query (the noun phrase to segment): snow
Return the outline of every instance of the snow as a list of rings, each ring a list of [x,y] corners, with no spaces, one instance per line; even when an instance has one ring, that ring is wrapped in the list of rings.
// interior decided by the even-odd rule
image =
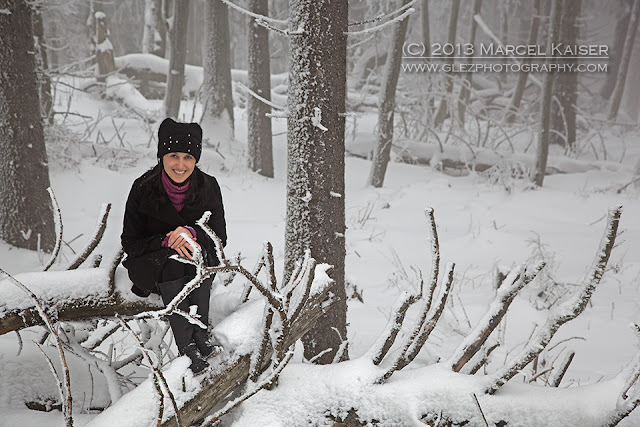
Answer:
[[[515,187],[509,192],[473,172],[456,178],[427,166],[390,162],[383,189],[364,187],[370,161],[351,157],[346,158],[346,188],[343,196],[346,204],[347,279],[363,293],[364,302],[349,300],[349,351],[353,360],[324,368],[302,362],[300,347],[274,390],[259,392],[230,416],[233,426],[286,426],[299,424],[301,419],[320,425],[327,424],[326,410],[344,418],[337,408],[355,407],[363,419],[380,421],[385,426],[423,425],[418,418],[428,412],[435,418],[439,407],[447,408],[448,415],[482,422],[470,393],[475,393],[489,422],[496,422],[509,412],[515,425],[565,426],[568,419],[575,425],[598,426],[614,407],[625,382],[616,376],[637,351],[634,333],[627,325],[636,320],[640,298],[640,190],[634,184],[617,194],[616,189],[632,180],[640,154],[637,132],[625,136],[634,142],[623,151],[615,135],[608,138],[609,157],[620,161],[590,161],[596,168],[569,167],[571,173],[546,176],[544,187],[537,190]],[[495,295],[493,276],[496,268],[506,271],[521,263],[531,266],[537,262],[534,241],[539,238],[553,262],[547,266],[558,283],[582,284],[604,231],[607,208],[622,204],[621,233],[605,274],[583,315],[563,326],[539,360],[549,363],[569,349],[577,353],[559,389],[524,384],[524,376],[517,376],[494,396],[482,395],[488,377],[454,374],[443,364],[427,366],[440,357],[445,361],[464,339],[459,332],[468,332],[482,319]],[[122,104],[157,116],[162,101],[142,101],[125,83],[108,80],[109,92],[122,103],[77,90],[71,98],[70,111],[94,117],[113,117],[135,157],[133,164],[116,159],[112,170],[80,150],[76,153],[77,167],[50,162],[51,181],[62,212],[65,242],[77,252],[87,243],[103,202],[113,203],[105,237],[96,251],[105,255],[104,265],[118,247],[124,204],[132,181],[155,163],[155,145],[149,134],[157,130],[126,111]],[[243,157],[222,159],[211,147],[204,150],[199,166],[219,179],[224,197],[229,239],[225,252],[230,256],[240,251],[250,267],[263,251],[263,240],[273,243],[277,278],[282,276],[286,190],[286,135],[274,136],[275,179],[267,179],[247,171]],[[387,324],[393,301],[404,292],[415,293],[418,286],[411,265],[427,272],[431,264],[431,246],[423,209],[433,206],[442,260],[457,263],[454,285],[439,325],[416,360],[383,385],[372,385],[387,366],[374,367],[367,353]],[[44,413],[25,409],[23,401],[44,397],[57,398],[58,392],[44,359],[32,342],[38,337],[38,327],[21,331],[24,347],[18,357],[16,334],[0,335],[0,426],[64,425],[60,411]],[[104,376],[68,353],[74,397],[74,425],[151,425],[156,410],[153,386],[146,371],[137,371],[139,385],[99,416],[89,408],[109,405],[109,392]],[[90,293],[96,300],[108,296],[106,268],[38,273],[46,261],[33,252],[17,249],[0,242],[0,265],[46,302]],[[232,286],[214,288],[210,318],[216,335],[235,355],[246,354],[261,338],[264,303],[255,290],[249,303],[238,306],[244,282],[237,277]],[[524,345],[534,326],[543,324],[549,311],[536,309],[532,303],[544,284],[533,281],[516,297],[494,337],[501,337],[501,346],[492,355],[486,371],[495,372]],[[175,359],[163,372],[180,403],[197,391],[200,383],[191,377],[185,357]],[[0,310],[33,305],[21,290],[6,280],[0,282]],[[86,132],[90,142],[101,132],[107,141],[117,132],[108,120],[99,120],[95,128],[87,129],[80,117],[68,116],[64,125]],[[359,118],[354,144],[373,147],[375,114],[368,113]],[[235,109],[237,144],[246,142],[245,111]],[[139,61],[151,68],[166,69],[162,59],[130,55],[119,60]],[[314,290],[331,280],[327,264],[316,266]],[[61,258],[51,269],[60,270],[73,256],[68,246],[62,245]],[[122,266],[116,271],[116,281],[125,295],[130,284]],[[400,343],[419,308],[412,306],[398,339]],[[200,85],[195,68],[186,82],[190,91]],[[65,106],[69,95],[59,87],[58,107]],[[286,122],[273,121],[275,135],[285,130]],[[636,413],[621,425],[638,425],[640,418]],[[56,364],[56,349],[45,345],[45,350]],[[548,164],[573,160],[553,156]],[[193,105],[185,101],[182,109],[190,111]],[[457,147],[445,146],[445,156]],[[186,378],[186,392],[182,392],[182,378]]]

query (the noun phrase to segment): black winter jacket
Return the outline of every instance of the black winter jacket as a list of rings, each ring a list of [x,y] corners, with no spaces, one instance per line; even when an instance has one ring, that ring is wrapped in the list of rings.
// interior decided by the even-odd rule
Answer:
[[[202,185],[195,203],[191,205],[188,202],[180,212],[175,209],[164,191],[156,191],[161,179],[159,174],[150,180],[148,179],[153,170],[147,172],[133,182],[126,204],[121,240],[122,246],[127,256],[123,263],[128,270],[129,276],[134,285],[132,291],[139,295],[147,295],[151,292],[156,292],[156,286],[168,257],[177,252],[169,248],[164,248],[160,245],[167,233],[180,226],[191,226],[196,230],[198,242],[208,255],[209,265],[218,265],[214,243],[196,223],[205,211],[212,211],[208,224],[225,246],[227,239],[223,203],[220,188],[215,178],[195,168],[193,174],[200,174],[198,178]]]

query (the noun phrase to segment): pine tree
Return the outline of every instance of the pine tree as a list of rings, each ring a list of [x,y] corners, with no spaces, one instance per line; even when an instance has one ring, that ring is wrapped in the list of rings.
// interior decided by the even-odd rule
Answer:
[[[297,260],[301,259],[307,248],[318,262],[333,265],[330,275],[334,281],[331,291],[332,305],[303,340],[306,358],[310,359],[327,349],[332,349],[317,359],[316,363],[331,363],[343,339],[346,339],[346,314],[347,306],[344,282],[345,244],[344,145],[345,118],[341,114],[345,112],[346,87],[346,40],[348,4],[345,0],[291,0],[290,5],[290,61],[288,101],[288,145],[287,210],[285,242],[285,269],[287,278],[292,274]]]
[[[0,238],[12,245],[35,250],[39,247],[45,250],[51,250],[56,242],[51,205],[46,189],[50,186],[36,71],[34,40],[32,26],[32,11],[30,6],[25,0],[0,0],[0,9],[10,13],[0,13],[0,27],[3,33],[0,42],[0,114],[0,182]]]

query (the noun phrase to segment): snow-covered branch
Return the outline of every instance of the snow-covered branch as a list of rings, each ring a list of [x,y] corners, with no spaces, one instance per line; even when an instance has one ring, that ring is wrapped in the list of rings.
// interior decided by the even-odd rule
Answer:
[[[77,269],[89,256],[101,241],[107,224],[107,220],[111,207],[111,203],[104,203],[102,206],[97,224],[93,234],[89,240],[86,246],[82,249],[78,255],[65,269],[70,270]]]
[[[385,19],[390,18],[400,13],[413,6],[416,0],[413,0],[403,5],[399,8],[393,11],[386,14],[381,14],[369,20],[362,21],[350,23],[349,22],[348,26],[357,26],[381,21]]]
[[[240,82],[236,81],[234,84],[244,90],[252,96],[267,105],[277,110],[287,113],[286,108],[286,107],[278,105],[274,103],[259,95]]]
[[[552,311],[546,321],[538,330],[535,336],[524,349],[501,369],[491,376],[491,381],[486,389],[487,393],[492,394],[524,368],[529,363],[545,348],[562,325],[576,318],[586,307],[596,286],[598,285],[603,274],[616,239],[622,207],[618,206],[609,210],[607,225],[596,256],[589,273],[580,291],[567,301]]]
[[[462,368],[482,346],[493,331],[498,325],[506,313],[511,303],[519,291],[535,277],[535,274],[527,275],[525,266],[520,266],[513,269],[497,291],[497,295],[486,313],[476,326],[467,336],[454,352],[447,362],[455,372],[459,372]],[[538,265],[533,271],[537,273],[541,269]]]
[[[395,18],[384,23],[373,27],[358,31],[350,32],[345,32],[346,35],[350,36],[354,36],[367,35],[381,30],[391,25],[398,23],[406,18],[416,10],[412,8],[409,8],[400,15]]]

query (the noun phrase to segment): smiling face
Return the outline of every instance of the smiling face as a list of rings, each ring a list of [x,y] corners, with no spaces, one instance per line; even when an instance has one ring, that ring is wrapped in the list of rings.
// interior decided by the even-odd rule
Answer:
[[[191,154],[179,152],[165,154],[162,159],[164,170],[171,180],[172,180],[176,183],[182,183],[186,181],[194,171],[196,160]]]

